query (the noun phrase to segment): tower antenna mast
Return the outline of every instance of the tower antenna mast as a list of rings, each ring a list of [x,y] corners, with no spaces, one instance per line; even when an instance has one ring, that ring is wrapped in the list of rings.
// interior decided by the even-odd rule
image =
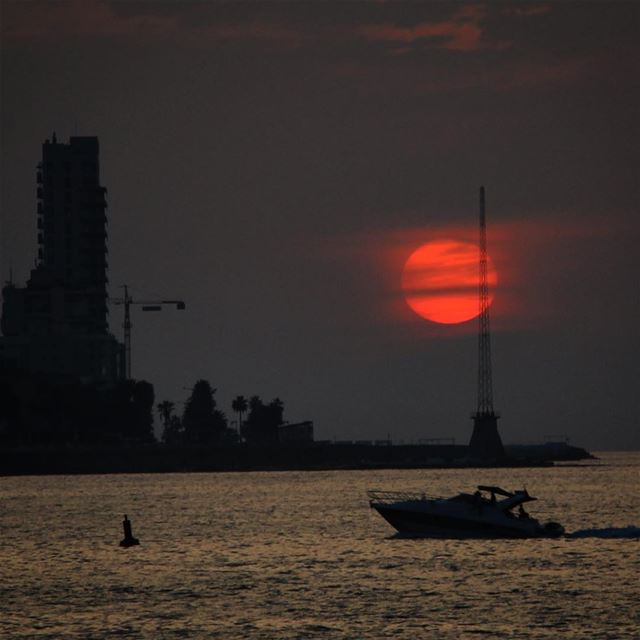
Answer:
[[[485,194],[484,187],[480,187],[480,193],[479,210],[480,214],[479,223],[479,248],[480,252],[479,263],[479,293],[478,297],[479,305],[479,324],[478,345],[479,349],[478,372],[478,385],[477,416],[494,416],[492,381],[491,348],[488,277],[487,268],[487,249],[485,203]]]
[[[478,292],[479,320],[478,349],[479,353],[478,368],[478,393],[476,413],[471,416],[474,422],[473,431],[469,446],[471,457],[484,460],[498,460],[504,457],[504,448],[497,427],[497,422],[499,415],[495,413],[493,402],[491,351],[489,306],[490,307],[487,261],[487,245],[485,203],[485,191],[482,185],[480,189],[479,212],[479,288]]]

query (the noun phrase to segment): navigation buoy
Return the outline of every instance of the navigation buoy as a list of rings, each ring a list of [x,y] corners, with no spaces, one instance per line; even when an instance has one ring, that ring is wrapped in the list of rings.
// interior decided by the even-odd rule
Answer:
[[[126,514],[125,513],[123,523],[124,538],[119,543],[121,547],[128,547],[135,546],[140,544],[137,538],[133,537],[132,532],[131,523]]]

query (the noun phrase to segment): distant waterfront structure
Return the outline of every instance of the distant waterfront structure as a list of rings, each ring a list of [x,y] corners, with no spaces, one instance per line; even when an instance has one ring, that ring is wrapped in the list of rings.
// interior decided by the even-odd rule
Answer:
[[[10,280],[2,289],[3,306],[0,326],[3,336],[0,340],[0,364],[29,372],[53,375],[60,380],[75,380],[92,384],[111,384],[123,376],[123,347],[108,330],[107,287],[107,245],[106,188],[101,186],[99,176],[99,145],[97,137],[71,137],[68,144],[59,143],[55,134],[42,144],[42,160],[37,167],[37,260],[25,287],[19,287]]]
[[[297,423],[287,423],[283,424],[278,427],[278,442],[281,444],[292,444],[313,443],[314,439],[314,429],[312,421],[304,421]]]
[[[469,445],[469,452],[472,458],[487,460],[497,460],[504,458],[505,452],[497,427],[497,421],[500,416],[495,412],[493,402],[489,306],[490,306],[487,269],[487,251],[485,205],[485,192],[484,187],[480,187],[479,215],[480,231],[479,246],[480,250],[479,263],[479,332],[478,391],[477,408],[472,417],[474,423],[472,436]]]

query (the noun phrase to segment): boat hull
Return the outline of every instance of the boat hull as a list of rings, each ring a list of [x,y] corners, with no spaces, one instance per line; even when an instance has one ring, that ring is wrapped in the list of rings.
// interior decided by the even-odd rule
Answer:
[[[431,511],[417,510],[390,505],[374,503],[370,505],[392,526],[402,534],[420,537],[469,539],[467,538],[519,538],[556,537],[547,532],[534,521],[526,522],[521,522],[514,518],[513,521],[501,522],[491,519],[476,518],[472,519]]]

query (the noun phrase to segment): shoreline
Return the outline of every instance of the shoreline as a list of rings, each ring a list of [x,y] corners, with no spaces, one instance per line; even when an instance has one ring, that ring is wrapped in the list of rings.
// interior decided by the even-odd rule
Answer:
[[[557,462],[577,462],[597,459],[583,448],[566,445],[559,449],[546,445],[505,447],[508,456],[500,460],[481,460],[469,458],[467,445],[378,445],[319,443],[301,445],[252,447],[247,445],[225,446],[208,445],[171,447],[164,445],[90,445],[77,446],[69,445],[0,447],[0,477],[35,475],[67,475],[137,473],[253,472],[365,470],[380,469],[442,469],[551,467]]]

